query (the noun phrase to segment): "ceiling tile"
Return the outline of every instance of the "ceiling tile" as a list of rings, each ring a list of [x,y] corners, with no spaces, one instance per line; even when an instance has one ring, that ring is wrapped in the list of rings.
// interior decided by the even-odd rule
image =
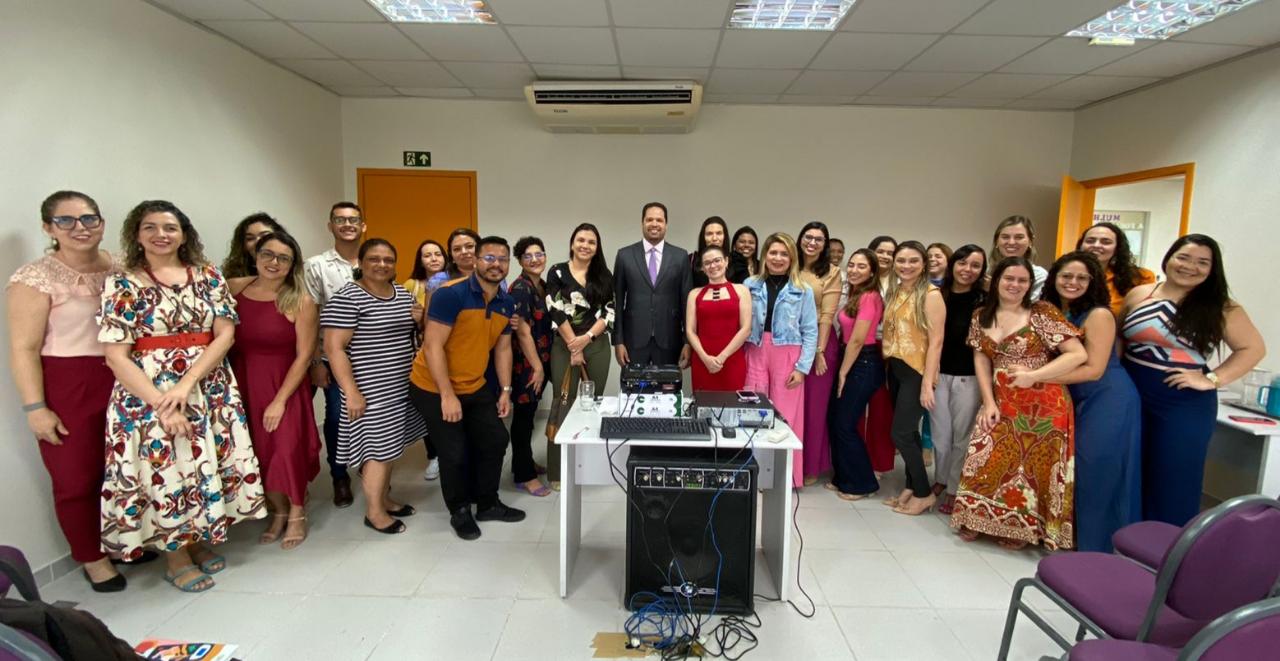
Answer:
[[[971,18],[955,29],[955,33],[994,35],[1032,35],[1059,36],[1103,14],[1120,4],[1123,0],[994,0]]]
[[[551,80],[560,79],[607,80],[616,80],[621,77],[620,68],[615,65],[569,65],[547,64],[536,64],[532,67],[539,78]]]
[[[397,90],[386,86],[329,86],[330,90],[343,97],[393,97],[401,95]]]
[[[837,33],[828,41],[811,65],[814,69],[849,70],[896,70],[937,40],[935,35],[872,33]]]
[[[1152,45],[1150,41],[1142,41],[1130,47],[1090,46],[1087,38],[1069,38],[1063,37],[1052,40],[1001,68],[1001,72],[1018,73],[1070,74],[1080,74],[1132,54],[1138,50]]]
[[[1049,99],[1059,99],[1092,101],[1105,98],[1156,82],[1161,79],[1148,77],[1128,77],[1084,75],[1031,94],[1032,98]]]
[[[438,63],[427,61],[356,60],[352,63],[390,86],[421,87],[443,87],[460,86],[459,82]]]
[[[938,33],[947,32],[966,19],[990,0],[859,0],[839,28],[844,31],[869,32]]]
[[[403,32],[434,58],[440,60],[516,62],[525,60],[502,28],[494,25],[454,25],[406,24],[399,27]]]
[[[668,27],[691,28],[720,28],[726,24],[733,0],[609,0],[614,25],[621,27]]]
[[[1071,75],[1048,75],[991,73],[983,76],[977,80],[953,91],[950,95],[965,98],[1002,98],[1009,99],[1022,97],[1055,84],[1071,79]]]
[[[348,62],[340,60],[281,59],[277,63],[309,79],[326,86],[373,86],[381,84],[379,80],[360,70]]]
[[[949,35],[943,38],[906,66],[907,71],[962,71],[977,72],[994,70],[1047,41],[1039,37],[989,37]]]
[[[1269,45],[1280,42],[1280,2],[1273,1],[1267,2],[1258,2],[1206,24],[1201,25],[1173,38],[1174,41],[1261,46]]]
[[[986,98],[982,99],[943,97],[935,100],[932,105],[943,107],[970,108],[990,108],[1003,106],[1011,101],[1011,98]]]
[[[784,94],[777,98],[779,103],[799,105],[828,106],[845,105],[853,103],[856,99],[858,95],[818,95],[796,94]]]
[[[861,96],[854,102],[859,105],[878,105],[901,106],[926,106],[931,104],[935,101],[935,97],[927,96]]]
[[[830,35],[826,33],[791,31],[735,29],[725,31],[716,62],[716,66],[752,68],[801,68],[807,65]]]
[[[201,21],[204,25],[224,35],[234,41],[267,58],[334,58],[334,54],[283,22],[277,21]]]
[[[477,88],[520,88],[537,78],[529,65],[512,63],[444,62],[443,66],[456,76],[466,87]]]
[[[525,100],[525,96],[523,86],[510,88],[505,87],[499,88],[473,88],[472,91],[476,97],[486,99],[521,100]]]
[[[755,105],[776,103],[779,95],[761,94],[708,94],[704,96],[704,103],[719,104],[746,104]]]
[[[799,70],[726,69],[717,67],[712,73],[707,85],[708,92],[718,94],[780,94],[799,74]]]
[[[342,57],[350,59],[389,60],[428,59],[427,55],[411,40],[406,37],[390,24],[332,23],[296,22],[292,25]]]
[[[617,64],[617,58],[610,28],[548,27],[512,27],[507,30],[529,62],[569,64]]]
[[[703,67],[711,65],[720,39],[721,30],[691,30],[623,28],[615,31],[622,64],[634,66],[680,67]]]
[[[789,94],[814,95],[856,95],[864,93],[891,74],[886,71],[817,71],[809,70],[802,73],[786,91]]]
[[[871,90],[878,96],[912,97],[941,96],[977,78],[981,74],[971,73],[935,73],[899,72],[893,74]]]
[[[605,0],[537,0],[533,2],[529,0],[486,0],[499,23],[505,25],[574,26],[608,26],[609,23]]]
[[[254,0],[255,4],[278,18],[289,21],[374,22],[385,22],[386,18],[364,0]],[[203,0],[208,4],[216,3]]]
[[[464,88],[416,87],[397,87],[396,90],[403,95],[407,96],[422,97],[449,98],[470,98],[474,96],[471,90]]]
[[[705,68],[676,68],[654,67],[641,67],[623,66],[623,77],[627,79],[640,80],[692,80],[700,82],[706,82],[709,70]]]
[[[218,2],[210,2],[206,0],[149,0],[155,5],[172,10],[194,20],[256,20],[271,19],[270,15],[245,0],[222,0]]]
[[[1175,42],[1166,41],[1152,46],[1123,59],[1099,68],[1091,73],[1110,75],[1156,76],[1165,77],[1180,74],[1225,59],[1247,52],[1252,48],[1243,46],[1217,45]]]
[[[1086,101],[1057,100],[1049,99],[1021,99],[1012,102],[1005,106],[1005,108],[1030,110],[1072,110],[1089,102]]]

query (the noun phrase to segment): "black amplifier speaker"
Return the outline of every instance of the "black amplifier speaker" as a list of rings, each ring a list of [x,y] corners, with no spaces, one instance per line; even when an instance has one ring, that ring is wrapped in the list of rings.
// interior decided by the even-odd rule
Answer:
[[[679,607],[696,613],[749,614],[753,612],[754,563],[758,465],[748,450],[741,451],[654,447],[631,447],[628,461],[627,554],[624,606],[635,611],[657,600],[655,596],[678,598]]]

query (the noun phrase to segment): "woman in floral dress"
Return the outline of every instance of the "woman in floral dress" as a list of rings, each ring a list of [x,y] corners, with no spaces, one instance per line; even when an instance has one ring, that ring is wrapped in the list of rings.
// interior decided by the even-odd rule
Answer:
[[[546,375],[550,368],[552,335],[550,317],[547,311],[545,285],[541,276],[546,266],[546,251],[540,238],[525,236],[515,244],[513,254],[522,267],[521,273],[510,286],[509,293],[515,301],[515,316],[517,320],[515,336],[519,351],[515,353],[512,370],[513,402],[513,415],[511,424],[512,472],[517,489],[539,497],[549,496],[552,492],[537,476],[546,472],[545,467],[537,465],[533,458],[531,446],[535,415],[546,384]]]
[[[963,467],[950,525],[968,542],[983,534],[994,536],[1003,547],[1014,549],[1042,541],[1047,549],[1071,549],[1074,544],[1074,426],[1072,401],[1065,385],[1048,383],[1084,363],[1087,357],[1078,329],[1067,321],[1058,308],[1043,302],[1032,303],[1033,268],[1024,257],[1006,257],[995,268],[987,301],[974,315],[967,343],[975,349],[975,370],[983,402]]]
[[[225,359],[234,339],[235,303],[219,271],[206,263],[197,231],[182,211],[167,201],[146,201],[131,210],[122,229],[125,271],[109,277],[102,298],[99,340],[105,344],[106,360],[116,378],[108,409],[106,474],[102,490],[102,539],[104,549],[128,559],[139,556],[148,546],[166,553],[166,580],[184,592],[200,592],[213,587],[212,575],[226,568],[226,561],[209,547],[226,541],[230,523],[265,516],[263,490],[234,376]]]

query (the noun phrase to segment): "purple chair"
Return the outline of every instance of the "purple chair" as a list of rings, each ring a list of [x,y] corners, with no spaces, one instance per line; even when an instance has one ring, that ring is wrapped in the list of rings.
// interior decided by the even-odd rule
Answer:
[[[1147,643],[1109,639],[1086,640],[1076,645],[1062,661],[1241,661],[1276,658],[1280,649],[1280,597],[1249,604],[1220,617],[1204,628],[1180,650]]]
[[[1183,528],[1159,521],[1142,521],[1121,528],[1113,534],[1112,541],[1116,554],[1130,559],[1154,571],[1159,568],[1164,557],[1182,532]]]
[[[6,597],[10,587],[15,587],[24,600],[33,601],[40,599],[36,582],[24,554],[16,548],[9,546],[0,546],[0,597]],[[0,661],[18,660],[23,661],[58,661],[58,656],[45,642],[28,633],[0,624]]]
[[[1021,595],[1030,586],[1040,591],[1078,621],[1077,643],[1089,632],[1098,638],[1112,638],[1180,648],[1214,619],[1241,606],[1267,598],[1280,573],[1280,502],[1260,495],[1243,496],[1200,514],[1186,528],[1165,555],[1156,574],[1123,556],[1085,552],[1056,554],[1040,560],[1035,577],[1020,579],[1014,587],[998,658],[1005,661],[1019,611],[1023,613],[1066,651],[1073,645],[1024,602]]]

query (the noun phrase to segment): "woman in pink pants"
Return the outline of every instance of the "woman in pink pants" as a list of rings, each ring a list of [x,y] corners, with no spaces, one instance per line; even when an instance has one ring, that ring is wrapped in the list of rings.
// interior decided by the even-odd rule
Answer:
[[[763,245],[763,257],[756,273],[744,282],[752,298],[752,327],[747,342],[747,374],[745,387],[766,394],[772,402],[778,414],[789,423],[796,436],[804,438],[804,378],[809,372],[815,356],[818,338],[818,323],[814,291],[800,280],[797,250],[794,241],[785,233],[775,233],[767,238]],[[803,463],[797,457],[793,464],[793,487],[803,486]]]

